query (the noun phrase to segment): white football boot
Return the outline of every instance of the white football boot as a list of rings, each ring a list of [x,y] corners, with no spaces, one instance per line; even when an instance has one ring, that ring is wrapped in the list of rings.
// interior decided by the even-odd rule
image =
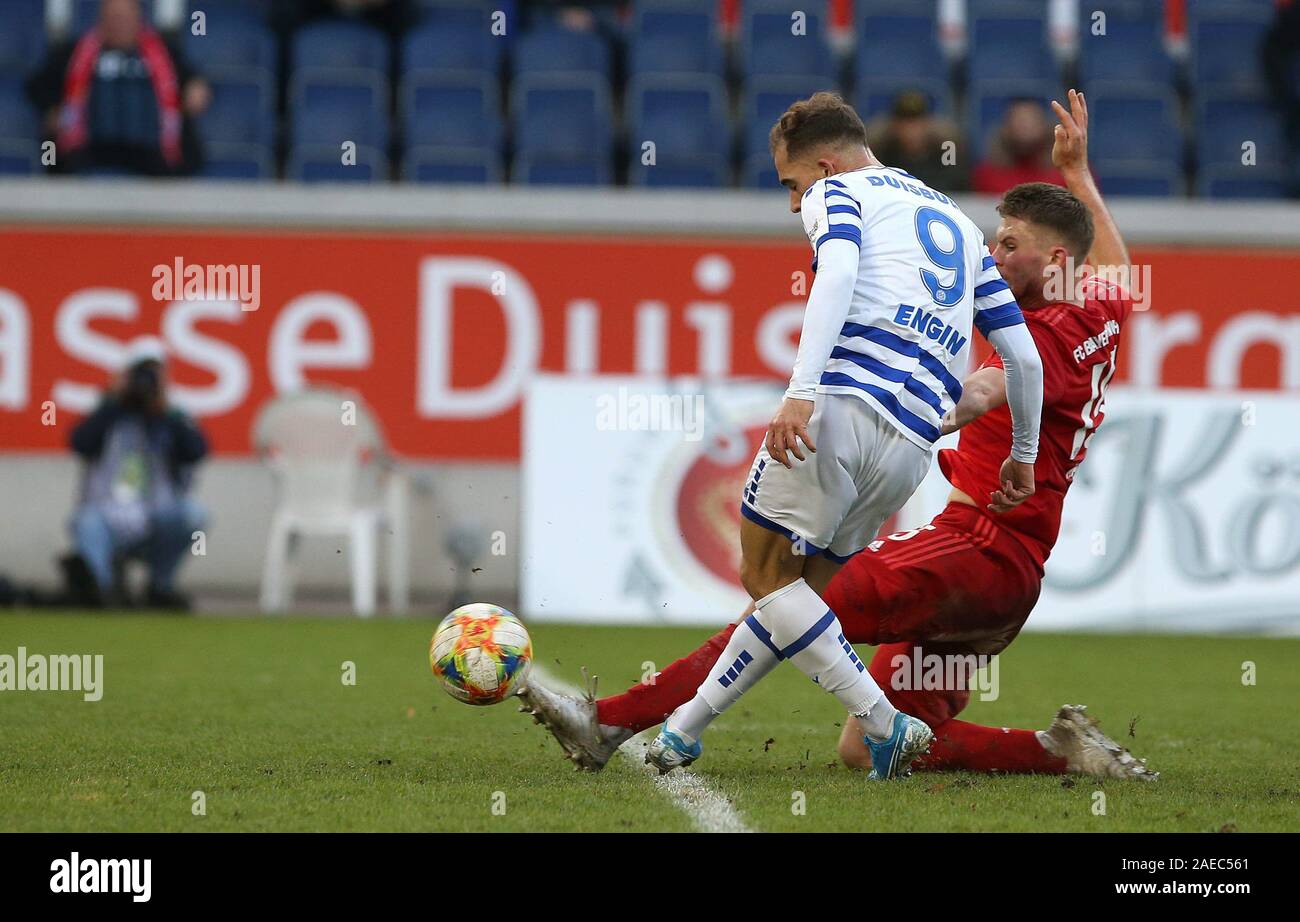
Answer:
[[[588,693],[581,697],[560,693],[546,687],[530,677],[517,693],[521,700],[520,711],[531,714],[535,721],[549,730],[575,765],[575,770],[600,772],[620,746],[635,734],[627,728],[600,725],[596,715],[594,679]]]
[[[1097,777],[1156,781],[1160,774],[1147,769],[1145,760],[1137,758],[1101,731],[1097,721],[1086,714],[1086,706],[1064,705],[1059,711],[1046,731],[1037,731],[1037,739],[1050,754],[1066,759],[1068,771]]]

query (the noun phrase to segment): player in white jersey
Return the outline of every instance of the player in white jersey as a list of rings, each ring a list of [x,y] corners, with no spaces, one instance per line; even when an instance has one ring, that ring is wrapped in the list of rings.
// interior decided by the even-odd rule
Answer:
[[[776,168],[813,247],[815,279],[809,295],[795,367],[786,395],[759,450],[742,495],[742,582],[755,603],[694,698],[670,715],[645,757],[663,772],[698,759],[702,730],[783,659],[787,659],[840,701],[863,725],[873,762],[872,778],[887,779],[907,772],[910,762],[927,749],[932,734],[924,722],[895,710],[845,639],[837,618],[818,595],[841,564],[873,540],[884,521],[901,507],[927,472],[942,419],[958,402],[973,322],[1002,356],[1013,423],[1013,449],[1002,469],[1002,491],[994,496],[995,507],[1012,508],[1032,494],[1042,396],[1042,364],[1014,297],[997,272],[982,234],[951,200],[900,170],[885,167],[869,152],[862,120],[837,94],[819,93],[790,107],[771,132]]]

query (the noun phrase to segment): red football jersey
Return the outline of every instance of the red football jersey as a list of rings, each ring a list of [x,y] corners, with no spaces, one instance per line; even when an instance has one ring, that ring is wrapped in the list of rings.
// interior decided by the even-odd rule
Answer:
[[[1060,531],[1062,505],[1076,468],[1085,456],[1090,439],[1104,417],[1105,389],[1115,375],[1121,328],[1133,305],[1125,289],[1092,277],[1083,282],[1084,305],[1080,306],[1057,302],[1025,314],[1026,322],[1037,346],[1044,369],[1044,390],[1039,450],[1035,468],[1035,495],[1006,514],[985,510],[991,492],[998,489],[1001,464],[1010,454],[1012,427],[1010,408],[1004,405],[962,428],[958,448],[939,451],[940,468],[951,483],[976,501],[994,523],[1015,533],[1043,564],[1047,559]],[[1002,367],[1001,358],[995,351],[982,367]]]

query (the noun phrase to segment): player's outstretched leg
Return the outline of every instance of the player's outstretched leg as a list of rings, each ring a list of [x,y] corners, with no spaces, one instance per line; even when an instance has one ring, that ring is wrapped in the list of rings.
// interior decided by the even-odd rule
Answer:
[[[719,657],[736,627],[734,623],[712,637],[689,655],[675,661],[656,674],[652,682],[637,683],[623,693],[595,700],[556,692],[531,679],[519,693],[523,702],[521,710],[530,713],[552,733],[575,765],[582,770],[596,772],[602,769],[620,745],[636,733],[660,723],[677,708],[691,699]]]
[[[1048,729],[1035,734],[1045,750],[1065,760],[1067,771],[1100,777],[1125,778],[1147,781],[1158,781],[1159,773],[1148,770],[1145,759],[1139,759],[1102,732],[1097,721],[1086,714],[1086,706],[1066,705],[1061,707]]]

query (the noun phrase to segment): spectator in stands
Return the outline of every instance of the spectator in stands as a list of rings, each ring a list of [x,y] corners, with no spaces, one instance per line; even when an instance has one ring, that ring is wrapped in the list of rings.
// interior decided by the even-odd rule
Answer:
[[[902,91],[894,100],[890,113],[875,118],[867,125],[869,146],[882,163],[902,169],[934,188],[946,192],[960,192],[969,190],[969,176],[964,152],[955,146],[959,131],[952,121],[935,115],[925,94],[918,91]],[[944,149],[945,141],[953,141],[954,145]]]
[[[134,344],[117,385],[106,394],[98,407],[72,431],[71,449],[86,462],[80,497],[71,525],[76,552],[93,578],[90,601],[105,605],[122,605],[126,598],[115,567],[126,556],[141,556],[151,569],[146,603],[152,607],[185,609],[189,601],[174,588],[174,577],[196,531],[206,519],[201,508],[187,495],[194,467],[207,453],[207,441],[189,417],[167,403],[164,380],[164,351],[160,341],[148,337]]]
[[[1262,47],[1263,69],[1274,99],[1283,120],[1284,136],[1290,150],[1286,161],[1290,164],[1289,193],[1292,197],[1300,197],[1300,2],[1285,0],[1278,7],[1275,21],[1266,36]]]
[[[139,0],[101,0],[98,23],[72,44],[52,48],[40,69],[29,79],[26,90],[39,111],[45,113],[47,134],[56,140],[57,169],[73,172],[98,171],[161,175],[187,173],[199,167],[200,150],[189,119],[205,110],[212,95],[206,82],[189,68],[178,51],[145,22]]]
[[[973,177],[975,191],[990,195],[1000,195],[1013,186],[1030,182],[1044,182],[1064,186],[1064,180],[1052,165],[1053,129],[1043,104],[1035,99],[1021,99],[1010,102],[1002,122],[991,140],[987,158],[976,166]]]
[[[412,12],[408,0],[302,0],[300,5],[302,22],[323,18],[346,18],[364,21],[396,36],[411,24]]]

